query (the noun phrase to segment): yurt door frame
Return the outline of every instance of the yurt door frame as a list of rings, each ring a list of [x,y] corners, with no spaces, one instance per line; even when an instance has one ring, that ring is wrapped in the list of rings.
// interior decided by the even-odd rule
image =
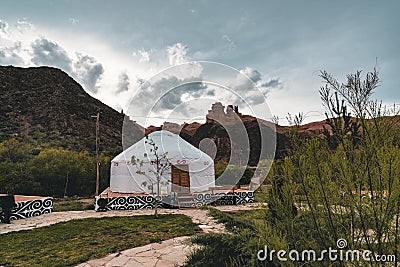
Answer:
[[[171,165],[171,170],[172,192],[183,193],[190,193],[190,182],[189,169],[189,165],[185,165],[181,164],[183,165]]]

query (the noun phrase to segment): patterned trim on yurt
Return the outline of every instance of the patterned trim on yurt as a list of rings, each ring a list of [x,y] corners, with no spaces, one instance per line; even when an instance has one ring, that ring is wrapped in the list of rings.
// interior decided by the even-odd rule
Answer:
[[[140,195],[136,196],[107,197],[95,197],[95,210],[99,211],[116,210],[129,210],[150,209],[154,209],[154,197],[150,195]],[[215,205],[219,206],[222,205],[233,205],[249,203],[254,203],[254,193],[251,191],[239,191],[241,192],[217,193],[214,194],[210,193],[194,193],[193,196],[196,206]],[[160,196],[159,203],[159,207],[171,208],[177,206],[177,200],[170,196]]]
[[[53,198],[49,197],[50,198],[46,198],[31,200],[16,202],[16,206],[12,211],[10,218],[10,220],[14,220],[28,218],[30,217],[37,216],[48,213],[51,213],[53,208]]]

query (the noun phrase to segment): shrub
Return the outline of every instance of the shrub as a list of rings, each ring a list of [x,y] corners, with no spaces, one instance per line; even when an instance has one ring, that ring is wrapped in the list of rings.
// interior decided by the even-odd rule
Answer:
[[[239,166],[227,166],[226,162],[220,161],[214,165],[215,171],[216,183],[219,185],[228,185],[237,184],[241,185],[250,184],[251,178],[252,178],[254,174],[254,170],[250,168],[250,166],[243,167]]]

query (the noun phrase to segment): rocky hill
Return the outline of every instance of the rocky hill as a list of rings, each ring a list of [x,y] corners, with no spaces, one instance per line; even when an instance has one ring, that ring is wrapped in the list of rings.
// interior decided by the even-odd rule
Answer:
[[[87,94],[81,86],[64,72],[58,69],[48,67],[28,68],[6,67],[0,66],[0,141],[14,137],[34,142],[45,143],[78,151],[86,150],[92,153],[95,149],[95,136],[96,118],[90,117],[100,112],[100,151],[111,156],[122,151],[121,138],[121,132],[124,115],[118,112]],[[143,128],[126,119],[130,123],[130,127],[135,134],[136,138],[143,136]]]
[[[271,122],[248,115],[240,114],[238,108],[230,105],[226,108],[220,102],[216,102],[211,108],[206,116],[206,123],[202,124],[196,122],[189,124],[180,125],[175,123],[165,122],[161,127],[151,126],[146,129],[146,134],[163,129],[165,129],[178,134],[187,141],[196,147],[200,147],[200,142],[207,138],[212,140],[217,149],[215,157],[216,161],[222,160],[234,164],[244,164],[245,160],[249,165],[253,166],[257,165],[259,159],[270,159],[273,155],[276,158],[282,158],[285,154],[287,149],[290,145],[288,139],[284,133],[290,130],[290,127],[278,127]],[[245,151],[249,148],[244,144],[242,136],[234,136],[241,132],[243,125],[246,132],[245,135],[248,136],[250,152]],[[242,156],[249,154],[249,159]],[[208,154],[207,147],[204,151]],[[209,154],[213,152],[212,149]]]

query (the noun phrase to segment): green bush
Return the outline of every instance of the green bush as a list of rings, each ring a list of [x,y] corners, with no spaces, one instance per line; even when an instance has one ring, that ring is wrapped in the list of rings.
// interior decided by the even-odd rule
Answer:
[[[220,161],[214,165],[215,172],[216,182],[219,185],[232,185],[233,183],[241,185],[245,185],[250,184],[251,178],[252,178],[254,174],[254,170],[250,168],[250,166],[243,167],[239,166],[227,166],[226,162]]]
[[[199,267],[208,266],[212,267],[231,266],[277,266],[271,262],[262,262],[257,259],[257,253],[262,247],[258,246],[256,238],[252,234],[245,230],[244,230],[238,234],[221,234],[214,233],[198,235],[191,239],[193,243],[202,246],[196,250],[189,256],[184,265],[187,267]]]
[[[76,152],[58,148],[34,147],[16,139],[12,139],[0,143],[0,185],[1,193],[36,195],[45,195],[58,197],[79,195],[80,196],[89,196],[93,195],[95,190],[96,170],[96,162],[95,157],[87,152]],[[100,190],[104,190],[109,185],[110,157],[100,155]]]
[[[208,214],[220,223],[224,224],[226,228],[230,233],[212,233],[200,235],[191,238],[191,242],[201,247],[190,254],[184,266],[232,266],[278,266],[271,262],[257,260],[257,252],[265,246],[260,241],[258,235],[258,226],[252,219],[264,219],[266,214],[264,209],[243,212],[240,215],[236,214],[230,214],[211,207],[202,207],[202,209],[208,210]]]

